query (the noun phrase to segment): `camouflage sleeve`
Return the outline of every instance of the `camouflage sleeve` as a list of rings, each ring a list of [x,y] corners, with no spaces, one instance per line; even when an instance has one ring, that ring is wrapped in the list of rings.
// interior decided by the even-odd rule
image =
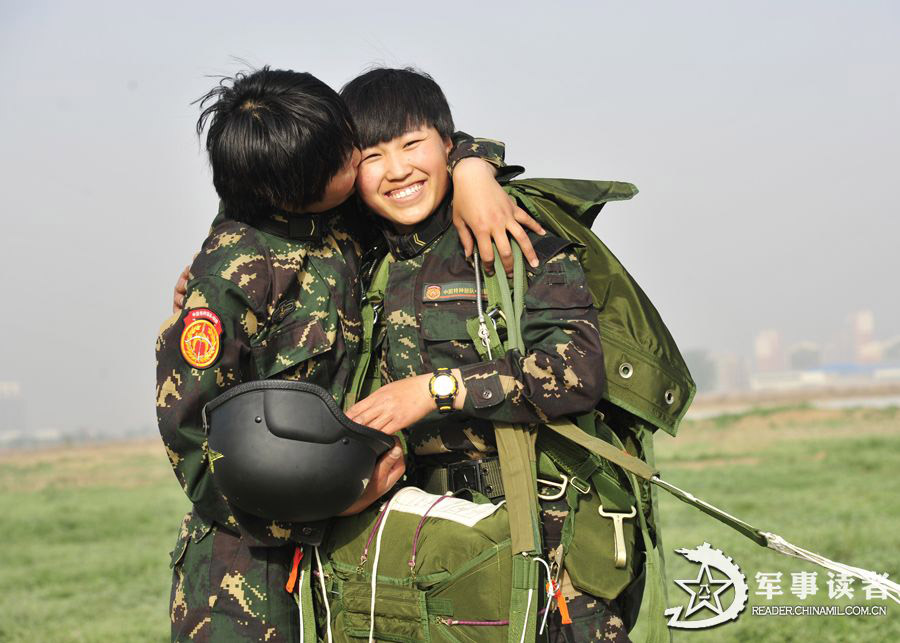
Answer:
[[[237,528],[237,523],[211,478],[206,437],[201,418],[202,407],[209,401],[242,380],[242,363],[246,363],[249,347],[249,338],[255,331],[257,320],[251,305],[236,284],[219,277],[207,276],[189,282],[183,311],[166,322],[161,329],[156,345],[157,371],[156,401],[158,425],[166,451],[179,482],[187,495],[203,516],[221,524]]]
[[[600,400],[604,384],[604,370],[597,312],[582,269],[574,254],[569,250],[553,255],[531,275],[526,296],[521,328],[527,352],[524,356],[515,350],[498,359],[464,366],[460,369],[467,392],[464,411],[472,416],[502,422],[533,423],[568,415],[580,414],[593,408]]]
[[[455,132],[452,138],[454,146],[448,159],[448,165],[451,172],[462,159],[473,157],[480,158],[494,166],[497,170],[497,180],[502,183],[512,179],[524,172],[524,168],[520,166],[510,166],[505,164],[505,145],[500,141],[490,139],[474,138],[463,132]]]

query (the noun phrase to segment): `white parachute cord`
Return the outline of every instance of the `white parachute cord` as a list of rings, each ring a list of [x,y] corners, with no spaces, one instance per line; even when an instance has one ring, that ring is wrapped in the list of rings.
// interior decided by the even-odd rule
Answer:
[[[543,565],[547,574],[547,599],[545,612],[542,621],[541,626],[537,635],[542,635],[546,626],[546,625],[550,611],[551,601],[555,593],[553,590],[554,588],[554,582],[549,565],[544,560],[539,557],[534,557],[533,560]]]
[[[374,624],[376,600],[376,592],[377,572],[380,554],[381,543],[383,531],[387,522],[387,518],[392,506],[393,501],[399,493],[386,503],[383,510],[384,514],[378,529],[376,538],[375,549],[372,572],[371,589],[370,616],[369,643],[375,643],[374,634]]]
[[[520,643],[524,643],[526,634],[528,627],[528,619],[531,605],[533,597],[534,589],[529,587],[528,594],[528,599],[525,612],[523,628],[520,640]]]
[[[330,606],[325,583],[323,569],[318,548],[318,546],[314,546],[314,552],[316,561],[319,580],[325,608],[327,622],[327,639],[328,643],[332,643],[331,616]]]
[[[789,542],[779,535],[768,532],[759,532],[767,539],[767,547],[784,555],[805,560],[835,572],[863,580],[872,587],[876,587],[881,590],[893,601],[900,604],[900,584],[886,579],[887,574],[881,575],[865,569],[851,566],[831,560],[814,552],[801,548]]]
[[[301,569],[298,583],[298,611],[299,617],[300,643],[304,643],[305,638],[305,634],[303,610],[303,603],[302,590],[305,571]]]

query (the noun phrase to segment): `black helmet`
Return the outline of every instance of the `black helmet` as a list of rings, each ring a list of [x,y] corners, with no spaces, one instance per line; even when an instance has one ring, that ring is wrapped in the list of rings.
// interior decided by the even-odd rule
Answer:
[[[394,445],[393,437],[349,420],[338,407],[328,392],[313,384],[266,379],[238,385],[209,402],[204,408],[204,425],[207,431],[210,466],[216,485],[234,507],[255,516],[279,521],[310,522],[337,515],[360,497],[373,472],[376,459]]]

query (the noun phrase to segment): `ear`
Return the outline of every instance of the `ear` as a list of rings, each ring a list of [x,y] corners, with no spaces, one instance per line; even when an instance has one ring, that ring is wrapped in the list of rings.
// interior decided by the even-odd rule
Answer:
[[[443,142],[445,149],[446,154],[449,156],[450,152],[451,152],[453,147],[453,143],[450,137],[444,137]]]

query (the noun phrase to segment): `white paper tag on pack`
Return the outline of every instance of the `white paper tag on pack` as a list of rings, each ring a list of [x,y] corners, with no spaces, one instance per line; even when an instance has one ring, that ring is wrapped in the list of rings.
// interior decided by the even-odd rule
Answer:
[[[390,511],[396,511],[424,516],[427,511],[427,516],[449,520],[470,527],[490,516],[498,510],[502,503],[496,505],[491,503],[478,504],[458,498],[430,494],[416,487],[406,487],[397,493],[390,502]]]

